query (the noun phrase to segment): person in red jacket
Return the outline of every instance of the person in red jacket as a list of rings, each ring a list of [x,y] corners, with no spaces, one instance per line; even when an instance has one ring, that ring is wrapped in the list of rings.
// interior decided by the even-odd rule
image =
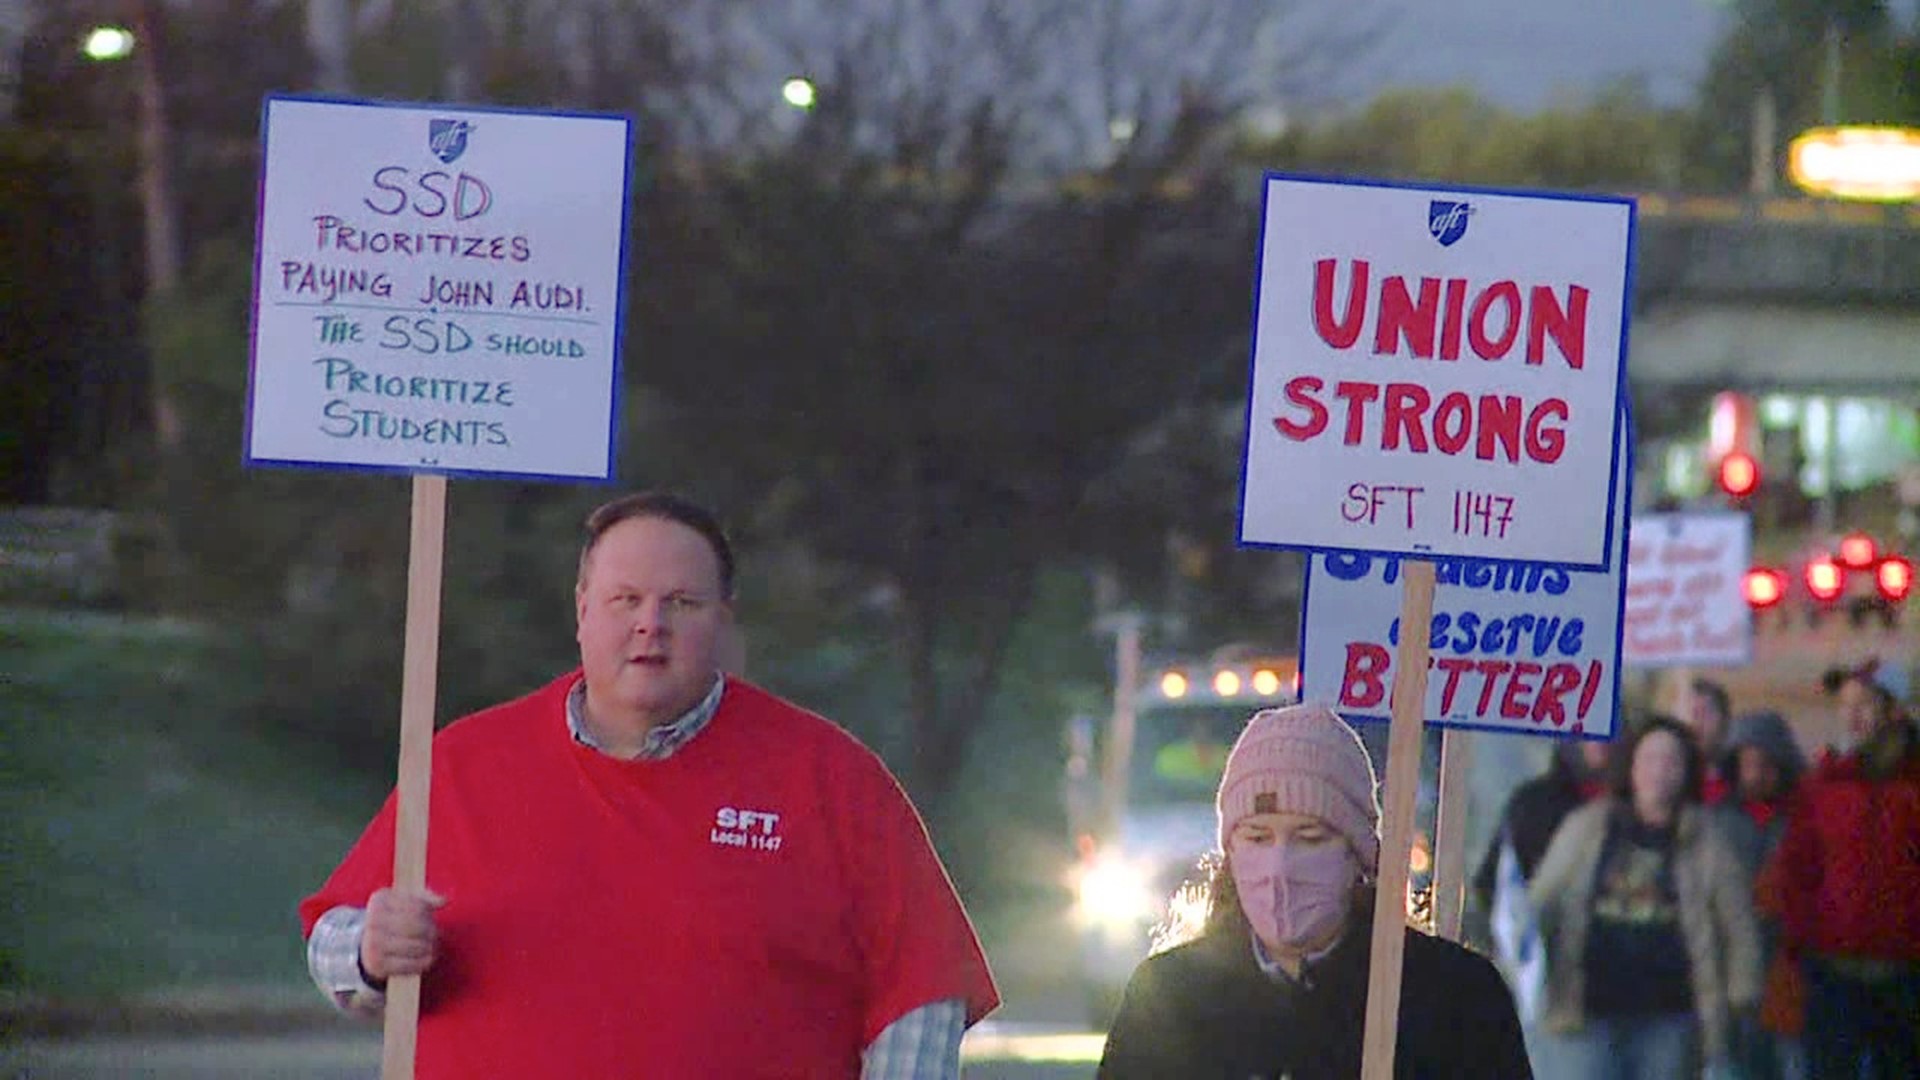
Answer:
[[[1836,678],[1839,707],[1855,746],[1849,753],[1827,756],[1807,779],[1770,868],[1784,936],[1802,958],[1806,977],[1805,1048],[1811,1075],[1816,1078],[1907,1080],[1920,1075],[1920,734],[1870,664]]]
[[[527,696],[456,721],[435,737],[426,892],[392,888],[395,800],[388,802],[321,889],[299,905],[313,978],[342,1009],[376,1015],[391,976],[422,975],[416,1073],[422,1080],[486,1078],[957,1077],[961,1034],[999,1003],[979,942],[913,806],[880,760],[841,728],[720,670],[734,595],[734,558],[724,531],[710,512],[677,496],[653,492],[609,502],[590,517],[574,595],[581,667]]]

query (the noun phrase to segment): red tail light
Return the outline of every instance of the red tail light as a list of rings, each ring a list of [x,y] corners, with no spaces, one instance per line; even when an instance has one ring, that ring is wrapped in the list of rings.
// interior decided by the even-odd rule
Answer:
[[[1878,557],[1877,544],[1871,536],[1862,532],[1855,532],[1844,537],[1839,544],[1839,561],[1843,566],[1853,569],[1864,569],[1873,565]]]
[[[1804,576],[1805,583],[1810,594],[1819,601],[1828,602],[1837,598],[1845,587],[1845,570],[1831,559],[1823,557],[1809,562],[1806,566]]]
[[[1743,580],[1742,589],[1747,603],[1756,610],[1765,609],[1777,604],[1784,598],[1787,584],[1785,575],[1779,571],[1771,568],[1757,567],[1748,571]]]
[[[1877,586],[1883,598],[1895,602],[1903,601],[1912,590],[1914,574],[1913,564],[1903,557],[1889,556],[1879,564],[1877,572]]]

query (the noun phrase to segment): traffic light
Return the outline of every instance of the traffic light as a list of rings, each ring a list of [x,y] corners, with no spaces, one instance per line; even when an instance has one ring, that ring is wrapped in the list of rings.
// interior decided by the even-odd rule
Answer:
[[[1728,390],[1716,395],[1712,405],[1707,452],[1717,486],[1732,503],[1739,505],[1757,492],[1762,478],[1757,453],[1759,446],[1759,429],[1757,407],[1753,397]]]
[[[1735,500],[1744,500],[1758,488],[1761,478],[1759,465],[1753,456],[1743,451],[1734,451],[1722,458],[1718,472],[1718,484],[1723,493]]]

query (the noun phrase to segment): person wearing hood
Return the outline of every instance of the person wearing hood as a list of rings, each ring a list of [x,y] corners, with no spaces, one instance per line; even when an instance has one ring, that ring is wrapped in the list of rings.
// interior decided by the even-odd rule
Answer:
[[[1872,663],[1829,680],[1854,748],[1821,761],[1806,780],[1767,874],[1775,886],[1764,896],[1775,904],[1787,943],[1799,953],[1806,981],[1805,1046],[1811,1076],[1907,1080],[1920,1075],[1920,760],[1920,734]]]
[[[1721,809],[1720,822],[1751,880],[1757,879],[1783,837],[1794,797],[1806,767],[1804,756],[1783,715],[1771,710],[1738,716],[1729,730],[1722,770],[1732,781],[1731,796]],[[1806,1075],[1800,1036],[1804,1027],[1804,982],[1799,976],[1797,958],[1782,943],[1778,920],[1765,913],[1773,882],[1756,880],[1762,955],[1768,969],[1758,1018],[1760,1030],[1739,1031],[1736,1055],[1747,1080],[1798,1080]]]
[[[1726,817],[1729,835],[1743,861],[1756,873],[1776,848],[1784,831],[1792,800],[1806,767],[1806,759],[1784,717],[1775,711],[1759,711],[1739,716],[1729,728],[1720,772],[1729,779],[1731,796],[1726,805],[1733,813]]]
[[[1356,733],[1326,704],[1303,704],[1256,713],[1233,746],[1216,797],[1219,849],[1197,901],[1193,936],[1145,959],[1132,975],[1107,1039],[1098,1072],[1101,1078],[1287,1077],[1291,1080],[1349,1080],[1360,1075],[1379,843],[1376,786],[1372,764]],[[1395,1076],[1439,1080],[1529,1080],[1532,1076],[1511,994],[1491,962],[1464,947],[1408,928],[1395,1049]]]

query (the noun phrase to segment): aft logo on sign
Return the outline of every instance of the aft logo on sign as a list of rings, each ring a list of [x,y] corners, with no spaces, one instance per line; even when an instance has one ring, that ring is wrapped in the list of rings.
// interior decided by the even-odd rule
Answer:
[[[468,137],[474,126],[469,121],[455,119],[431,119],[429,123],[429,148],[436,158],[446,164],[451,164],[463,154],[468,144]]]
[[[716,812],[715,825],[710,834],[711,844],[767,851],[779,850],[783,838],[776,832],[781,815],[772,811],[722,807]]]
[[[1461,200],[1430,200],[1428,228],[1430,233],[1442,246],[1450,246],[1461,239],[1467,230],[1470,215],[1474,212],[1470,204]]]

